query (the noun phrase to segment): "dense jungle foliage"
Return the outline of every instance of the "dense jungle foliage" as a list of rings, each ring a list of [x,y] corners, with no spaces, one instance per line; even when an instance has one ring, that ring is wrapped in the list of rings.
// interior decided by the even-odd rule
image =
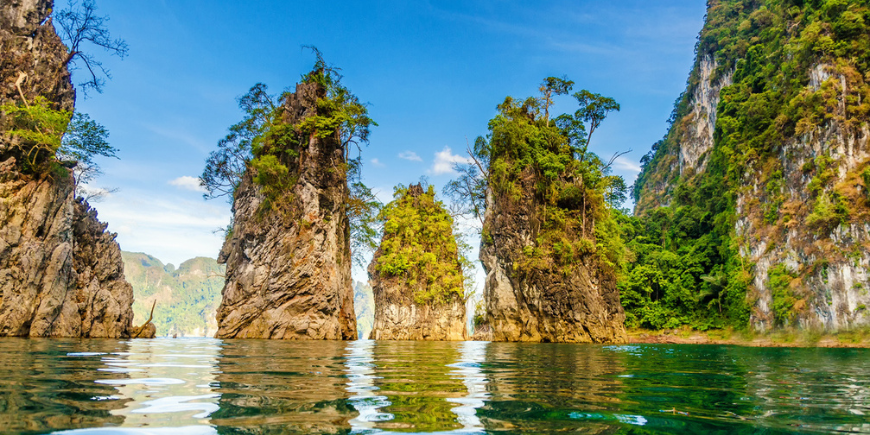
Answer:
[[[378,217],[383,223],[383,235],[375,269],[384,279],[397,278],[414,291],[413,298],[417,304],[444,303],[455,297],[464,298],[468,287],[472,287],[473,265],[463,254],[465,246],[460,234],[454,234],[454,220],[441,201],[436,199],[433,186],[429,185],[425,191],[420,184],[407,187],[401,186],[396,187],[393,200],[382,209]]]
[[[738,254],[742,241],[735,236],[736,196],[748,185],[747,175],[763,186],[766,197],[756,205],[763,208],[763,224],[780,229],[799,216],[784,202],[781,151],[789,140],[809,134],[834,120],[848,132],[866,123],[870,104],[870,1],[860,0],[712,0],[698,43],[696,65],[684,94],[676,102],[668,133],[642,160],[643,169],[633,188],[638,217],[623,218],[627,244],[636,260],[625,268],[620,287],[629,327],[667,328],[688,325],[701,329],[729,326],[747,327],[753,295],[749,288],[752,265],[744,263]],[[711,82],[731,74],[732,84],[723,87],[717,109],[713,150],[706,157],[706,170],[700,174],[679,174],[675,166],[681,139],[689,127],[692,98],[699,81],[699,63],[707,55],[717,63]],[[838,223],[865,218],[854,209],[867,206],[865,200],[833,184],[832,160],[822,154],[802,168],[809,178],[813,202],[806,223],[824,238]],[[788,271],[777,265],[767,277],[774,289],[774,312],[777,324],[786,324],[801,302],[789,292],[786,277],[802,271]],[[810,84],[811,70],[825,64],[828,72],[842,76],[842,80],[827,80],[816,88]]]
[[[323,94],[317,96],[315,113],[293,124],[287,122],[287,108],[283,103],[289,92],[285,92],[280,98],[269,94],[267,86],[261,83],[254,85],[238,102],[245,115],[241,122],[230,126],[228,135],[218,143],[218,148],[209,155],[199,183],[206,189],[205,198],[226,196],[231,202],[246,170],[252,171],[254,182],[259,186],[266,199],[261,206],[261,212],[272,211],[286,212],[285,208],[292,199],[292,189],[298,179],[299,159],[310,137],[337,140],[343,152],[343,161],[336,169],[346,178],[349,192],[346,204],[351,233],[352,252],[356,263],[362,264],[361,252],[376,247],[377,230],[375,226],[377,213],[381,205],[372,192],[361,180],[362,159],[361,148],[369,142],[370,127],[378,125],[368,116],[368,108],[342,84],[338,69],[327,65],[319,51],[312,47],[317,59],[312,71],[302,76],[302,83],[316,83]],[[232,228],[231,224],[226,230],[229,237]]]
[[[154,302],[154,316],[152,321],[156,327],[158,336],[205,336],[208,330],[213,334],[217,327],[215,313],[220,303],[224,280],[225,266],[217,264],[216,259],[201,257],[193,258],[182,263],[177,269],[171,264],[163,264],[159,259],[143,253],[122,252],[126,280],[132,285],[134,294],[134,324],[139,325],[148,319],[151,308]]]
[[[497,108],[498,113],[489,123],[489,135],[477,138],[470,153],[473,163],[456,165],[460,176],[445,187],[445,193],[462,206],[465,212],[481,218],[486,209],[485,194],[487,188],[509,208],[524,203],[529,195],[534,196],[535,212],[542,220],[541,229],[536,236],[535,243],[524,247],[522,254],[525,261],[515,263],[515,269],[525,271],[534,269],[558,271],[567,274],[586,256],[596,255],[604,269],[612,274],[616,273],[625,259],[625,252],[616,218],[621,213],[618,209],[626,197],[627,189],[623,178],[610,174],[613,159],[607,162],[588,149],[592,135],[610,112],[619,110],[619,104],[612,99],[584,90],[572,94],[580,107],[572,114],[561,114],[551,119],[549,111],[556,96],[569,94],[574,83],[566,78],[549,77],[540,85],[541,96],[518,100],[508,96]],[[494,243],[490,231],[485,222],[482,231],[482,244]],[[533,180],[533,192],[523,186],[524,180]]]

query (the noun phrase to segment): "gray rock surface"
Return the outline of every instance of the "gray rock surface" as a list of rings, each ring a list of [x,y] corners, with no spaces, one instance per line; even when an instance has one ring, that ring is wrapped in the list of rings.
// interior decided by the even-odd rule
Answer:
[[[536,214],[538,200],[534,193],[536,179],[529,171],[518,182],[525,193],[519,203],[505,204],[509,199],[488,194],[484,228],[488,229],[492,239],[491,243],[484,241],[481,245],[480,256],[486,275],[484,294],[486,305],[486,323],[483,334],[475,333],[475,338],[502,341],[601,343],[623,343],[627,341],[624,325],[624,315],[614,277],[602,272],[593,255],[586,256],[566,275],[559,270],[534,270],[524,273],[513,266],[523,261],[523,248],[533,244],[542,219]]]
[[[20,162],[22,155],[18,140],[0,134],[0,336],[63,337],[127,337],[132,326],[132,289],[124,279],[119,246],[87,204],[75,201],[72,176],[60,174],[31,174],[22,172]],[[66,48],[45,18],[53,3],[49,0],[13,0],[0,6],[0,103],[20,102],[22,97],[30,101],[41,95],[64,109],[71,110],[76,98],[65,66]],[[4,131],[9,121],[0,114],[0,126]]]
[[[348,340],[357,338],[356,319],[354,314],[349,229],[346,207],[348,193],[346,174],[333,168],[344,166],[344,158],[340,144],[334,137],[319,139],[312,135],[300,153],[297,179],[289,194],[289,206],[260,213],[261,205],[266,199],[249,168],[236,192],[233,205],[234,221],[231,237],[227,239],[217,261],[226,264],[226,281],[217,315],[219,338],[323,339]],[[296,125],[302,118],[316,114],[316,99],[324,95],[324,89],[315,84],[298,84],[295,93],[287,95],[283,102],[286,112],[285,122]]]

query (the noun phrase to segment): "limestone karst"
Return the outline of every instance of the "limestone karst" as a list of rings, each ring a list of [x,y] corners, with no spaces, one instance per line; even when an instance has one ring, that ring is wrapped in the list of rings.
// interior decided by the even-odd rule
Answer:
[[[31,152],[40,143],[8,133],[12,128],[22,128],[12,116],[0,113],[0,214],[0,336],[61,337],[128,337],[133,330],[132,288],[124,279],[120,250],[115,238],[97,218],[97,214],[85,201],[75,199],[72,171],[54,160],[54,153],[46,151]],[[28,0],[3,3],[0,8],[0,103],[19,107],[31,105],[43,97],[49,110],[72,112],[76,95],[66,65],[67,50],[47,17],[53,5],[52,0]]]
[[[471,270],[463,270],[458,247],[453,235],[453,220],[441,202],[435,199],[434,189],[430,185],[426,191],[420,184],[398,188],[394,199],[382,212],[384,223],[383,239],[368,268],[375,300],[374,326],[369,338],[382,340],[466,340],[465,274]]]

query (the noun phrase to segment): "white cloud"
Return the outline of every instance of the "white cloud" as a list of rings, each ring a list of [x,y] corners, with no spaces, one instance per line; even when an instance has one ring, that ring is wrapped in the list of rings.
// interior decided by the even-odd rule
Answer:
[[[376,167],[385,167],[385,165],[376,158],[372,158],[371,161],[372,165]]]
[[[207,191],[200,183],[199,178],[190,176],[182,176],[175,179],[169,181],[169,184],[185,190],[187,190],[205,193]]]
[[[398,158],[413,161],[417,161],[422,162],[422,158],[419,155],[412,151],[405,151],[398,154]]]
[[[623,170],[631,172],[639,173],[642,169],[639,164],[622,156],[615,159],[614,162],[614,168]]]
[[[429,172],[435,175],[444,174],[456,174],[453,168],[454,163],[471,163],[471,159],[460,155],[453,154],[451,149],[449,146],[445,146],[443,150],[435,153],[435,160]]]
[[[223,243],[223,235],[213,233],[218,229],[226,226],[230,219],[229,204],[221,201],[212,201],[192,200],[183,195],[166,192],[156,195],[150,190],[125,189],[125,195],[113,195],[99,205],[99,220],[109,223],[109,230],[118,233],[118,241],[123,251],[144,252],[154,256],[165,262],[177,265],[183,261],[198,256],[216,257]]]

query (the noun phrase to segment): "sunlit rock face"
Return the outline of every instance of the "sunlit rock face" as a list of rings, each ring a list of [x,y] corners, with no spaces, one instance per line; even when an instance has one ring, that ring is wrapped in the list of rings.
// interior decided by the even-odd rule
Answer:
[[[103,337],[127,337],[132,327],[132,288],[124,279],[119,246],[88,204],[74,199],[73,178],[63,170],[49,175],[26,173],[20,164],[27,158],[26,147],[17,139],[4,134],[0,136],[0,336]],[[52,1],[22,0],[2,3],[0,10],[0,103],[22,104],[41,96],[56,104],[55,109],[72,110],[76,96],[64,63],[68,52],[46,17],[52,6]],[[0,129],[7,131],[10,121],[0,114]]]
[[[346,174],[337,168],[345,166],[341,143],[334,137],[318,138],[312,134],[306,146],[300,150],[298,177],[291,189],[289,203],[279,211],[260,208],[267,198],[255,182],[250,167],[237,189],[233,203],[234,221],[231,236],[226,240],[218,260],[226,265],[226,281],[217,315],[219,338],[323,339],[334,340],[348,340],[357,338],[353,301],[349,228],[346,207],[348,194]],[[315,83],[298,84],[295,93],[288,93],[283,100],[287,123],[295,125],[304,118],[316,115],[316,100],[325,96],[325,89]]]
[[[375,254],[368,268],[369,276],[375,299],[374,325],[369,338],[379,340],[463,340],[467,339],[466,326],[467,315],[464,299],[460,294],[450,293],[446,296],[427,301],[419,301],[415,295],[429,292],[431,284],[442,281],[442,276],[434,276],[418,279],[411,283],[405,275],[393,276],[378,271],[378,262],[384,253],[384,243],[396,238],[400,247],[419,242],[417,234],[406,239],[402,233],[384,236],[381,247]],[[413,210],[417,216],[429,216],[433,213],[447,215],[446,210],[418,184],[409,186],[407,194],[398,201],[406,201],[406,210]],[[445,265],[452,265],[447,269],[462,278],[462,273],[458,259],[455,252],[452,258],[440,259]],[[454,240],[452,232],[446,224],[442,241],[448,242]],[[421,223],[428,226],[429,222]]]
[[[540,200],[535,193],[536,176],[527,170],[528,176],[517,182],[524,193],[519,201],[514,201],[505,195],[488,194],[484,228],[488,229],[491,240],[481,243],[480,258],[486,273],[484,292],[486,303],[486,324],[480,332],[476,331],[476,338],[498,341],[561,342],[590,343],[623,343],[627,341],[624,325],[624,316],[614,275],[603,272],[594,255],[584,256],[567,274],[560,270],[534,269],[526,272],[516,267],[524,261],[523,248],[533,244],[543,219],[538,214]]]

